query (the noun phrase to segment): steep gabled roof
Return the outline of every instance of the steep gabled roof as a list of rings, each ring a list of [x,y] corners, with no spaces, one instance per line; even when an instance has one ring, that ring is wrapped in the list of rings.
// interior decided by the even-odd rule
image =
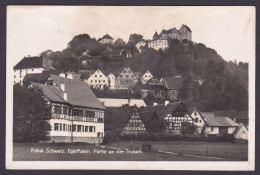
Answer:
[[[55,75],[50,75],[50,78],[58,85],[56,86],[41,84],[35,83],[31,83],[38,86],[43,90],[44,95],[52,101],[61,102],[66,102],[70,104],[74,106],[81,106],[85,107],[101,109],[105,109],[105,107],[100,103],[95,95],[87,84],[82,81],[78,80],[74,80],[60,77]],[[61,84],[65,84],[65,91],[67,94],[67,102],[63,98],[63,93],[60,87]]]
[[[107,34],[102,37],[103,38],[98,39],[98,41],[102,40],[103,39],[114,39],[109,35]]]
[[[156,113],[157,112],[151,111],[147,111],[149,112],[139,112],[141,118],[144,123],[145,126],[147,127],[151,121],[154,116],[155,115],[158,119],[158,117]]]
[[[14,66],[14,69],[24,69],[39,68],[43,68],[54,69],[51,64],[52,64],[53,61],[47,58],[41,56],[39,57],[26,57],[22,59],[19,63]]]
[[[248,130],[244,124],[242,123],[238,123],[238,127],[236,129],[233,134],[237,134],[243,126],[247,129],[245,130]]]
[[[180,90],[183,86],[183,80],[182,78],[172,77],[165,77],[163,83],[164,81],[164,84],[167,89],[176,90]]]
[[[58,75],[63,71],[59,69],[55,70],[45,70],[41,73],[30,74],[26,74],[23,80],[23,83],[26,87],[30,82],[34,82],[44,84],[48,78],[50,74],[57,75]]]
[[[142,113],[151,112],[156,112],[157,116],[161,119],[165,118],[169,113],[174,111],[181,103],[182,102],[172,102],[174,103],[169,103],[169,104],[165,106],[164,104],[159,104],[155,106],[150,106],[146,107],[141,111]]]

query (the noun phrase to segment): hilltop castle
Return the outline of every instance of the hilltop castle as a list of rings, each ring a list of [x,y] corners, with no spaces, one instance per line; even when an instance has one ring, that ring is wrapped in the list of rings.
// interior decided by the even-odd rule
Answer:
[[[167,30],[163,29],[159,35],[157,32],[154,33],[153,40],[149,41],[148,44],[148,48],[152,48],[156,50],[162,49],[163,50],[164,50],[169,47],[170,42],[172,39],[176,39],[181,40],[179,41],[186,40],[191,41],[192,39],[192,32],[190,28],[186,25],[183,24],[179,30],[178,30],[175,28],[174,28]]]

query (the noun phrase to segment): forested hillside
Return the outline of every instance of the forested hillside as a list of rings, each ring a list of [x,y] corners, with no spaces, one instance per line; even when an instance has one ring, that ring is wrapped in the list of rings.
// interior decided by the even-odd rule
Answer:
[[[225,61],[214,49],[208,48],[203,43],[196,43],[185,41],[182,43],[178,40],[172,40],[168,48],[164,51],[161,50],[157,51],[144,47],[143,52],[139,53],[135,47],[135,43],[143,38],[142,35],[136,34],[130,35],[129,40],[126,44],[122,39],[117,39],[112,45],[102,45],[97,42],[96,39],[92,38],[87,34],[76,35],[68,44],[68,47],[61,51],[56,52],[46,51],[40,54],[54,60],[53,66],[57,69],[62,69],[65,71],[72,70],[76,72],[80,69],[99,69],[107,73],[113,73],[117,75],[125,65],[130,65],[135,72],[143,73],[147,70],[151,71],[153,75],[159,78],[166,76],[170,76],[181,75],[184,79],[184,83],[182,97],[183,101],[191,105],[198,106],[203,110],[235,109],[238,110],[247,110],[248,106],[248,63],[238,63]],[[194,79],[205,80],[201,87],[194,86]],[[131,52],[132,58],[126,58],[123,52]],[[82,60],[88,60],[88,65],[82,65]]]

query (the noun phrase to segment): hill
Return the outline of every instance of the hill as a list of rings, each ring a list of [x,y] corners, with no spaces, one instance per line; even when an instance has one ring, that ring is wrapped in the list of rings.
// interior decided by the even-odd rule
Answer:
[[[143,38],[140,34],[130,34],[129,42],[125,43],[122,39],[117,39],[114,44],[110,44],[100,45],[96,39],[92,38],[87,34],[82,34],[74,37],[68,44],[67,48],[60,52],[53,52],[47,51],[40,54],[53,60],[53,66],[57,69],[62,69],[65,71],[72,70],[76,72],[81,69],[90,69],[94,70],[99,69],[107,73],[113,73],[117,75],[121,72],[124,66],[129,65],[132,67],[133,71],[143,73],[149,70],[152,74],[158,78],[169,76],[182,75],[184,82],[182,100],[189,104],[199,106],[204,110],[234,109],[239,110],[247,110],[248,100],[248,64],[240,62],[238,63],[225,61],[215,50],[207,47],[201,43],[195,43],[185,40],[181,42],[175,39],[171,41],[168,49],[156,51],[143,46],[143,50],[140,54],[134,44],[139,40]],[[205,80],[201,87],[194,87],[194,80]],[[123,53],[130,52],[133,57],[127,58]],[[83,60],[89,60],[86,65],[81,64]]]

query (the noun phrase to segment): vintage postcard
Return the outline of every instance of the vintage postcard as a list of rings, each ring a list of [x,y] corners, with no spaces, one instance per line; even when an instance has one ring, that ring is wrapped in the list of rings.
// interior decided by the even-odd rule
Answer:
[[[213,170],[252,171],[255,167],[255,7],[248,6],[102,6],[7,6],[7,21],[6,124],[6,169],[76,169],[181,170]]]

